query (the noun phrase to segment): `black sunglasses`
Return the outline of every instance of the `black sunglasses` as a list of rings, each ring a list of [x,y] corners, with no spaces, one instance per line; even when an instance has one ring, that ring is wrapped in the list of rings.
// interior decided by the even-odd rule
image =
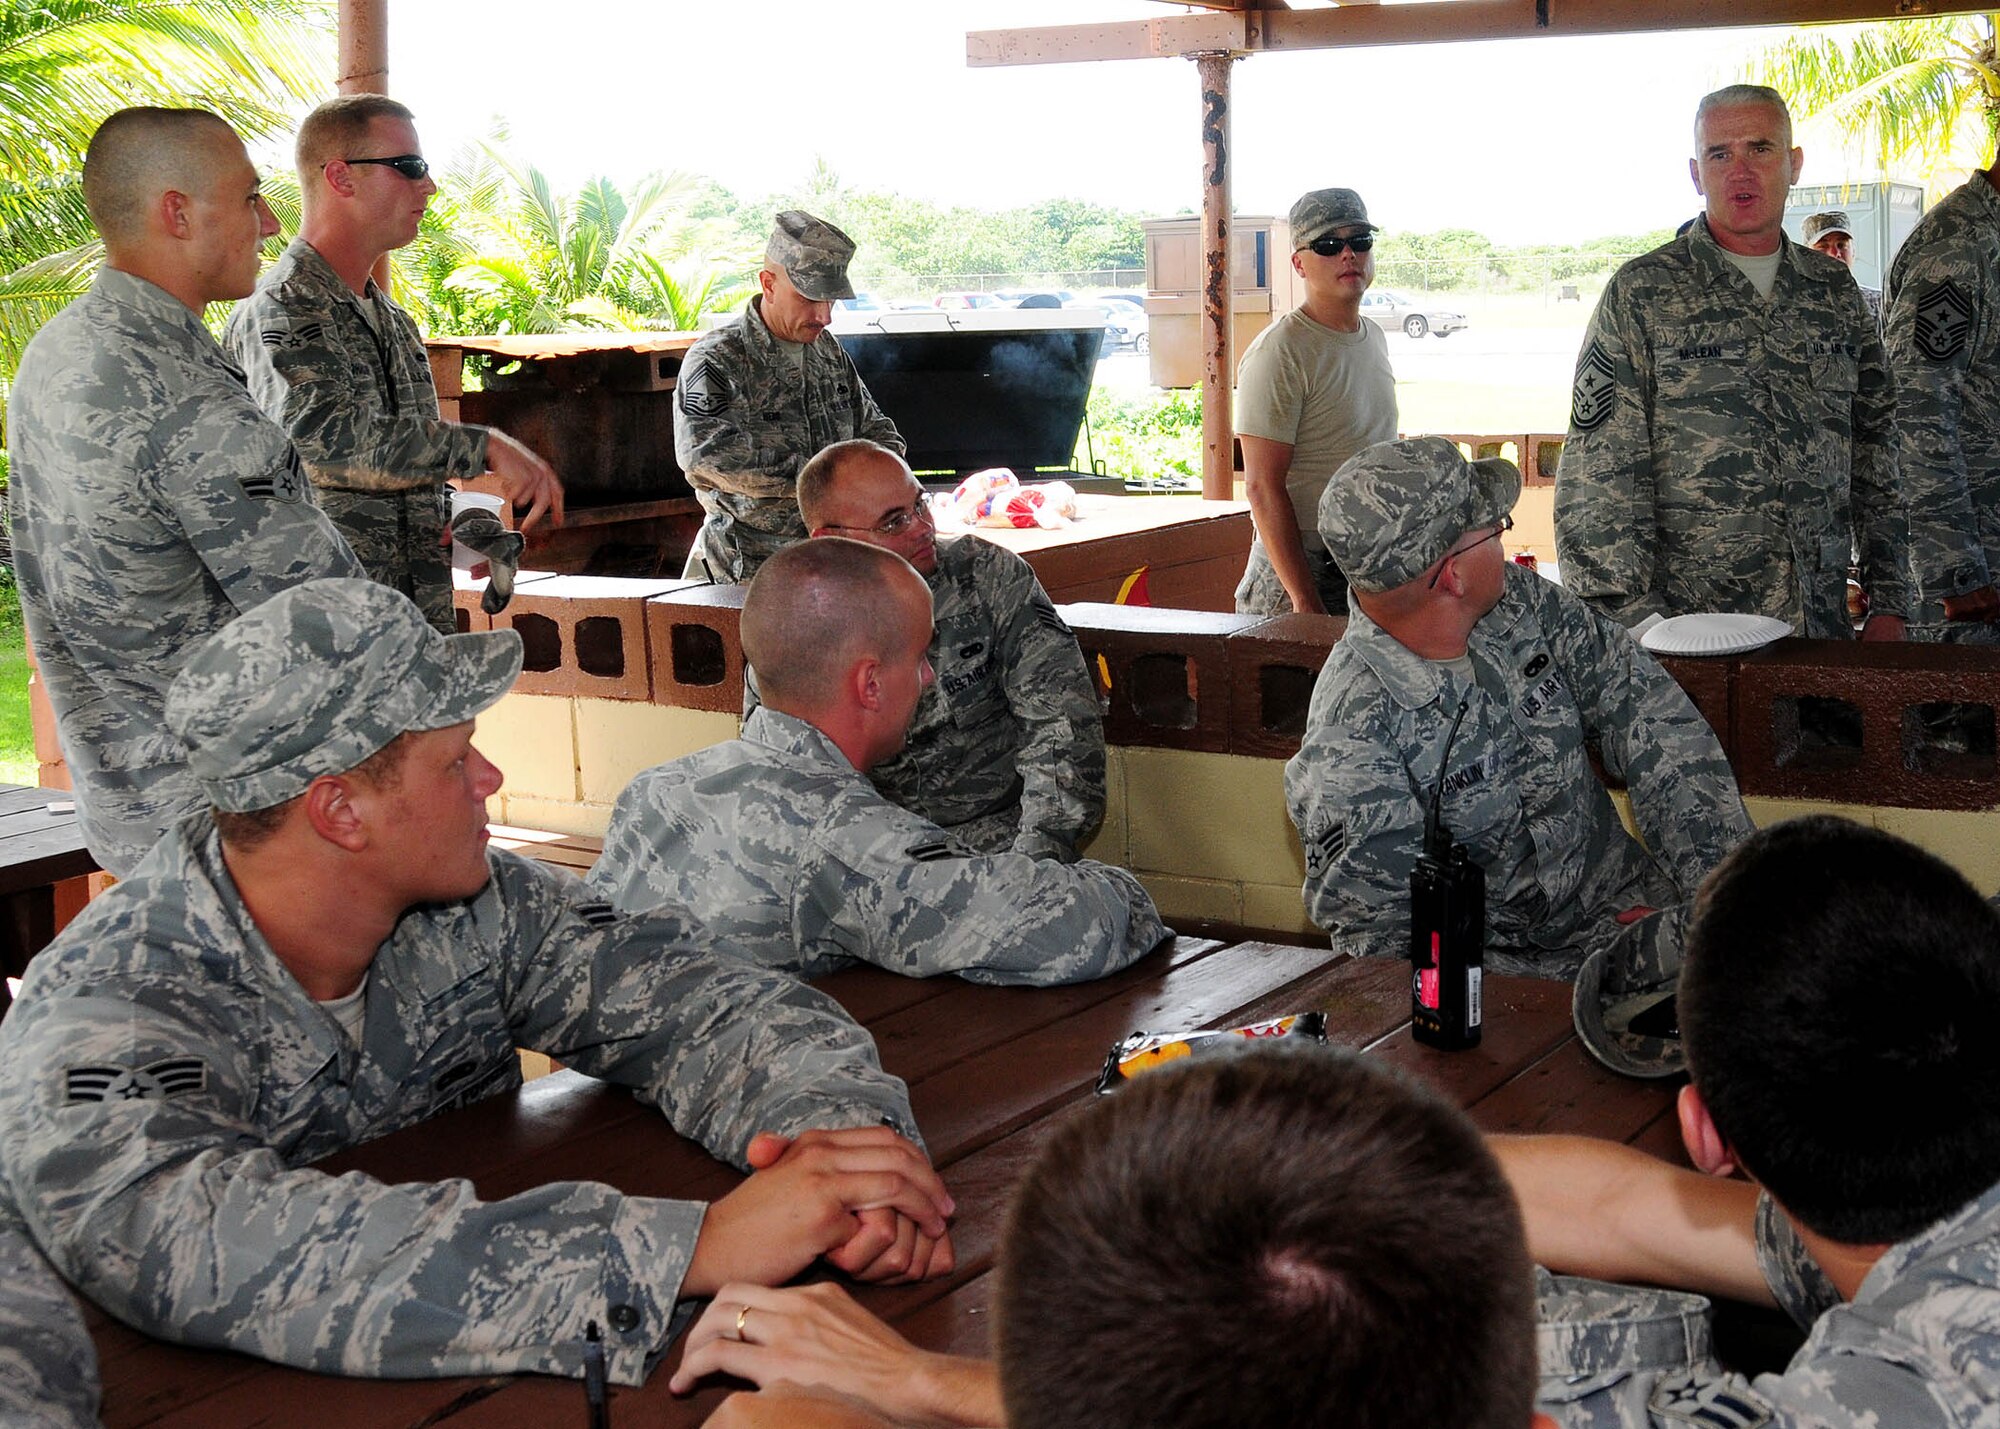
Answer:
[[[349,158],[343,161],[351,165],[379,165],[391,168],[404,178],[411,181],[421,181],[430,174],[430,166],[424,157],[412,154],[391,157]]]
[[[1359,255],[1371,251],[1377,239],[1371,233],[1350,237],[1324,235],[1312,241],[1309,246],[1316,255],[1324,257],[1335,257],[1350,248]]]

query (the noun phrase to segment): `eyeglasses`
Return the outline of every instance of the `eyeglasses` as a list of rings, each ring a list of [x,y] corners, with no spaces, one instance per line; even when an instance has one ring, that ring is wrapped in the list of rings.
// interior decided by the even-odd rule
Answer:
[[[349,158],[343,161],[351,165],[378,165],[391,168],[404,178],[413,182],[425,179],[431,173],[428,161],[420,155],[408,154],[391,157]]]
[[[934,524],[934,517],[927,500],[920,498],[912,505],[894,510],[874,525],[866,527],[850,526],[823,522],[825,529],[870,533],[892,538],[902,535],[920,522],[928,526]]]
[[[1503,516],[1492,531],[1456,551],[1448,551],[1431,578],[1427,585],[1427,589],[1434,589],[1442,574],[1445,563],[1454,558],[1463,556],[1487,542],[1495,540],[1514,527],[1513,517],[1509,514]]]
[[[1357,254],[1364,254],[1372,250],[1377,238],[1371,233],[1348,237],[1324,235],[1313,240],[1309,245],[1311,252],[1323,257],[1335,257],[1350,248]]]

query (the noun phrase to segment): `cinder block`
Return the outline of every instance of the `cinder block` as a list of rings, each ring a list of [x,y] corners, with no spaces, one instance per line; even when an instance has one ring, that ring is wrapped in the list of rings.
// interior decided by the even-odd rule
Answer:
[[[1234,925],[1242,924],[1241,888],[1238,884],[1210,879],[1188,878],[1136,870],[1142,884],[1153,898],[1163,920],[1171,926],[1178,920],[1202,920]]]
[[[653,766],[737,736],[741,725],[739,715],[644,703],[583,699],[575,704],[580,796],[587,803],[612,804],[635,774]]]
[[[1254,616],[1090,603],[1062,606],[1062,614],[1076,633],[1087,663],[1097,675],[1107,740],[1126,746],[1149,746],[1222,752],[1230,748],[1228,638],[1264,619]]]
[[[1655,656],[1659,663],[1679,684],[1714,732],[1726,756],[1734,756],[1734,702],[1738,663],[1733,657]]]
[[[608,828],[612,812],[610,804],[554,802],[529,796],[503,796],[505,800],[505,818],[496,815],[493,821],[553,832],[588,835],[602,838]]]
[[[1267,619],[1227,638],[1231,690],[1230,751],[1235,754],[1287,759],[1298,751],[1315,682],[1333,647],[1346,631],[1345,616],[1288,614]]]
[[[479,716],[475,742],[483,754],[504,772],[504,792],[568,802],[579,798],[574,709],[575,703],[571,698],[513,692]]]
[[[695,584],[650,599],[646,606],[654,702],[687,708],[740,713],[744,696],[744,662],[740,634],[740,614],[747,586]]]
[[[1097,834],[1079,850],[1082,856],[1106,863],[1129,867],[1129,822],[1126,798],[1126,763],[1124,750],[1116,746],[1106,746],[1106,801],[1104,819]]]
[[[524,693],[586,696],[603,699],[648,700],[651,693],[645,610],[647,600],[686,584],[678,580],[645,580],[559,575],[519,588],[511,605],[493,620],[495,628],[514,628],[524,642],[524,669],[516,688]]]
[[[1283,799],[1283,763],[1270,759],[1147,748],[1128,748],[1126,782],[1131,868],[1241,882],[1280,883],[1304,877],[1304,860]]]
[[[1324,934],[1314,927],[1305,910],[1301,885],[1277,885],[1246,883],[1242,889],[1243,912],[1241,923],[1247,928],[1291,935],[1303,942],[1315,942],[1324,938]]]
[[[1741,658],[1735,687],[1735,761],[1740,787],[1747,794],[1908,808],[1981,809],[2000,806],[2000,765],[1994,747],[1996,711],[2000,711],[2000,649],[1932,644],[1875,644],[1787,639]],[[1964,720],[1943,717],[1953,705],[1969,717]]]
[[[458,632],[463,633],[485,631],[492,628],[493,620],[482,608],[482,599],[488,584],[487,577],[482,574],[476,579],[467,572],[454,568],[452,572],[454,604]],[[523,570],[517,573],[515,585],[517,594],[524,586],[552,578],[555,572]]]

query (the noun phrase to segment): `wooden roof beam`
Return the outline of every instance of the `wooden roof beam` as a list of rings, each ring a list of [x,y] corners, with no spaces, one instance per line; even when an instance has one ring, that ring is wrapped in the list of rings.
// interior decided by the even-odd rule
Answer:
[[[1991,7],[1948,0],[1438,0],[1434,3],[1346,4],[1328,10],[1222,10],[1144,20],[969,32],[967,36],[967,65],[981,67],[1184,56],[1206,52],[1247,53],[1499,39],[1565,37],[1640,32],[1882,20],[1985,11]]]

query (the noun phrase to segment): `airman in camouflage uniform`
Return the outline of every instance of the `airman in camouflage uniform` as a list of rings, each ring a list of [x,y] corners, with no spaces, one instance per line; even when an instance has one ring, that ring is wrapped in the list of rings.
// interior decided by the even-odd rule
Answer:
[[[1496,535],[1519,490],[1519,472],[1497,457],[1468,464],[1448,440],[1434,437],[1369,447],[1336,472],[1320,505],[1320,533],[1351,582],[1350,626],[1318,677],[1300,750],[1286,766],[1286,796],[1305,851],[1307,911],[1341,952],[1408,957],[1410,877],[1421,849],[1427,801],[1442,787],[1442,821],[1486,872],[1486,968],[1500,973],[1569,978],[1592,951],[1618,944],[1624,974],[1640,985],[1669,978],[1677,963],[1684,899],[1751,825],[1715,737],[1675,682],[1624,631],[1541,577],[1505,561]],[[1586,751],[1594,743],[1606,770],[1625,781],[1650,853],[1627,835]],[[1456,648],[1410,648],[1412,616],[1449,624]],[[1621,927],[1616,915],[1636,907],[1663,910]],[[1444,768],[1446,744],[1462,707],[1465,716]]]
[[[864,774],[899,747],[928,670],[929,592],[914,569],[888,549],[838,538],[796,544],[767,561],[745,599],[741,640],[768,702],[748,715],[741,737],[640,774],[620,796],[590,884],[624,911],[663,906],[684,910],[717,944],[767,965],[814,977],[859,959],[914,977],[951,973],[986,983],[1058,984],[1104,976],[1147,953],[1167,935],[1147,894],[1129,871],[1086,860],[1070,864],[1013,853],[978,856],[937,825],[884,799]]]
[[[20,1230],[0,1224],[0,1421],[12,1429],[95,1429],[98,1423],[99,1383],[95,1350],[71,1294]]]
[[[1830,210],[1808,216],[1802,225],[1802,240],[1805,245],[1839,261],[1852,271],[1854,259],[1852,218],[1843,210]],[[1883,293],[1879,290],[1860,286],[1857,278],[1857,286],[1878,330],[1883,326]]]
[[[590,883],[622,911],[664,906],[685,910],[710,944],[810,979],[859,961],[917,978],[950,973],[981,983],[1053,985],[1085,981],[1118,971],[1168,937],[1150,898],[1131,872],[1087,859],[1069,864],[1012,853],[977,855],[933,822],[888,802],[821,731],[802,719],[762,707],[746,719],[742,737],[641,773],[620,796]]]
[[[1698,127],[1697,187],[1707,195],[1709,211],[1682,236],[1620,268],[1605,288],[1576,367],[1571,423],[1556,482],[1555,529],[1563,586],[1628,626],[1651,614],[1728,611],[1771,615],[1816,638],[1850,638],[1845,575],[1857,551],[1875,638],[1899,638],[1907,601],[1907,520],[1899,487],[1892,383],[1877,329],[1844,265],[1788,241],[1782,229],[1784,199],[1802,159],[1789,144],[1790,122],[1775,92],[1739,87],[1705,99]],[[1767,299],[1744,268],[1774,267]]]
[[[773,1177],[799,1154],[825,1155],[837,1181],[844,1148],[865,1141],[875,1168],[889,1154],[893,1201],[942,1236],[941,1190],[917,1149],[884,1128],[914,1129],[903,1084],[881,1072],[869,1037],[820,993],[697,947],[688,923],[672,914],[620,917],[566,875],[485,845],[484,803],[500,779],[470,744],[473,716],[506,692],[522,659],[512,632],[439,636],[405,597],[365,580],[311,582],[252,611],[202,648],[176,683],[167,712],[217,813],[189,818],[33,963],[0,1035],[0,1216],[21,1222],[70,1280],[113,1315],[150,1333],[328,1372],[392,1377],[523,1372],[581,1374],[586,1321],[604,1326],[611,1378],[638,1383],[675,1325],[677,1300],[712,1293],[751,1236],[768,1252],[792,1233],[729,1207],[625,1195],[598,1183],[558,1182],[485,1204],[464,1180],[393,1185],[309,1169],[312,1161],[522,1083],[515,1047],[535,1048],[634,1091],[715,1154],[740,1166],[756,1133],[811,1134],[758,1176]],[[402,734],[400,758],[388,783],[361,767]],[[797,1270],[830,1246],[793,1246]],[[786,1210],[812,1220],[828,1208],[794,1202]]]
[[[897,552],[924,577],[932,593],[935,628],[928,655],[936,677],[920,699],[903,750],[868,773],[889,800],[943,827],[958,843],[978,853],[1017,853],[1071,861],[1101,822],[1105,799],[1105,748],[1095,686],[1073,634],[1054,608],[1028,564],[1013,553],[973,535],[940,542],[922,488],[899,456],[876,443],[858,439],[820,452],[801,474],[798,501],[813,535],[844,535]],[[746,713],[758,705],[754,674],[746,679]]]
[[[2000,639],[2000,545],[2000,197],[1992,172],[1981,171],[1928,212],[1900,248],[1887,277],[1886,339],[1898,386],[1898,412],[1920,633],[1930,638],[1991,643]]]
[[[55,714],[87,844],[102,867],[123,876],[169,826],[201,803],[181,750],[161,720],[168,686],[191,652],[239,612],[304,579],[362,573],[351,552],[320,510],[291,443],[255,406],[236,368],[201,324],[204,303],[243,295],[255,281],[259,241],[276,230],[240,142],[219,117],[199,111],[125,110],[105,122],[86,157],[85,188],[108,253],[89,291],[41,329],[23,355],[9,400],[10,508],[15,564],[27,630]],[[176,238],[129,216],[151,214],[144,196],[127,193],[118,180],[135,170],[149,174],[154,192],[173,187],[204,196],[220,219]],[[227,259],[189,250],[228,243]]]
[[[799,210],[779,212],[759,278],[762,290],[734,321],[703,336],[686,354],[677,382],[674,423],[676,457],[707,514],[700,537],[700,561],[691,556],[687,574],[744,583],[775,550],[806,535],[793,490],[801,467],[814,453],[837,441],[864,436],[902,453],[905,443],[863,384],[852,360],[828,331],[833,301],[854,296],[847,270],[855,245],[842,230]]]
[[[537,502],[521,528],[531,532],[547,507],[561,520],[561,486],[542,459],[492,428],[443,420],[423,339],[415,323],[375,282],[370,271],[388,252],[411,241],[435,183],[429,178],[407,108],[380,95],[347,95],[318,107],[300,129],[297,152],[306,216],[300,233],[233,314],[224,335],[261,407],[293,436],[328,514],[373,578],[411,597],[442,632],[455,629],[449,549],[442,536],[450,513],[447,481],[496,471],[512,496]]]
[[[1712,1294],[1758,1280],[1808,1336],[1786,1369],[1749,1378],[1721,1371],[1709,1350],[1706,1299],[1696,1294],[1542,1277],[1542,1410],[1572,1429],[1751,1429],[1971,1429],[2000,1423],[2000,1194],[1992,1050],[1980,1033],[2000,1010],[2000,922],[1954,871],[1887,835],[1824,817],[1763,829],[1710,880],[1681,988],[1680,1011],[1694,1077],[1679,1110],[1695,1172],[1622,1148],[1575,1138],[1498,1138],[1493,1146],[1517,1186],[1536,1253],[1594,1271],[1597,1263],[1642,1264]],[[1880,996],[1899,983],[1923,990],[1909,999]],[[1740,1170],[1769,1183],[1767,1190],[1724,1173]]]

